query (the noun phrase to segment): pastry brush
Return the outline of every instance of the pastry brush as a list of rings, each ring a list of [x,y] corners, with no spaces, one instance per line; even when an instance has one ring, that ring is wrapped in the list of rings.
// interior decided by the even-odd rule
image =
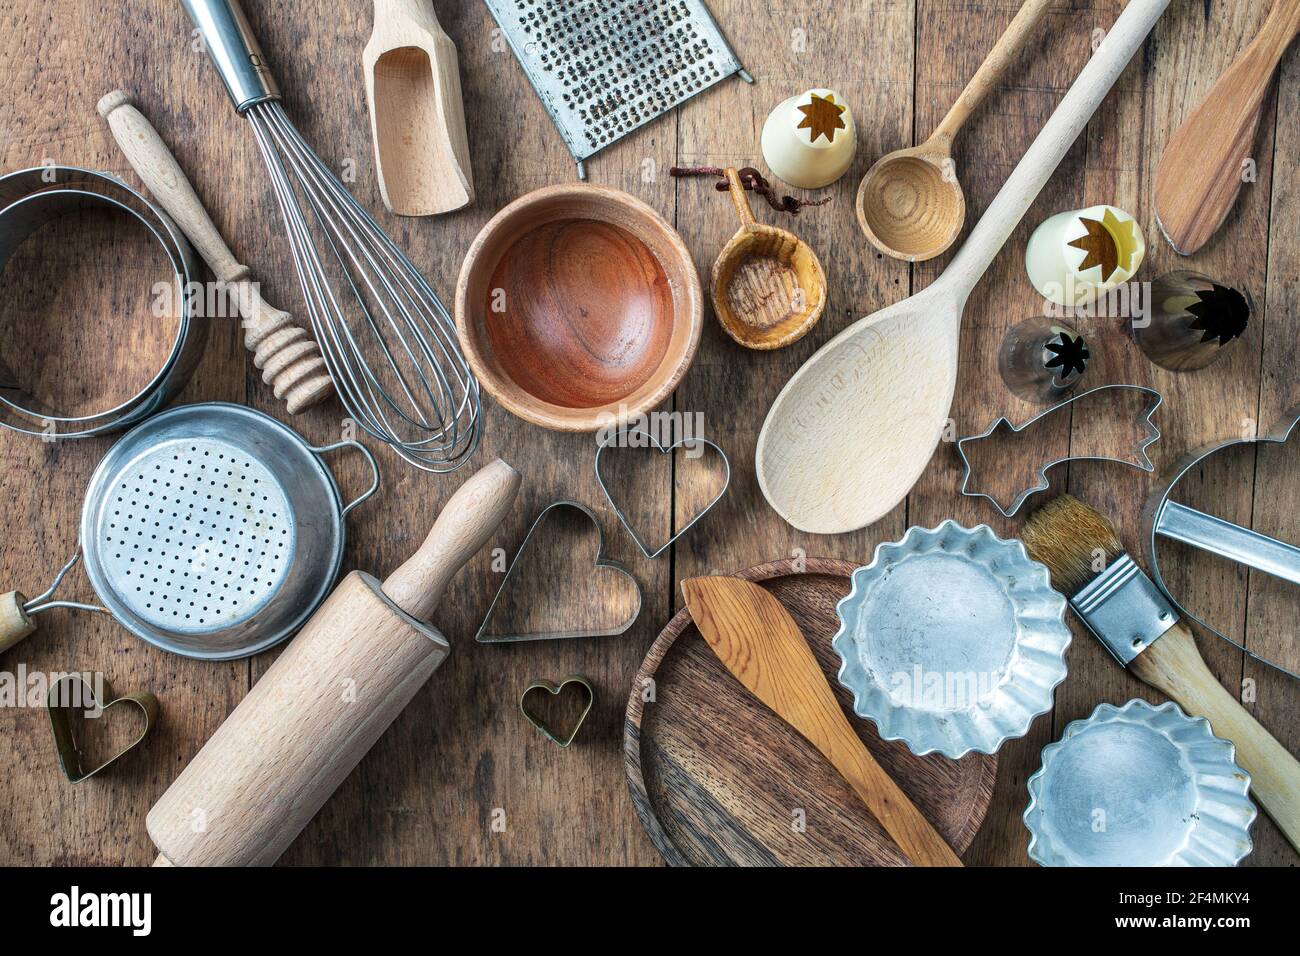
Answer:
[[[1177,702],[1190,714],[1208,719],[1217,735],[1234,742],[1238,763],[1250,773],[1253,794],[1294,846],[1300,851],[1300,763],[1221,685],[1204,663],[1189,627],[1134,559],[1126,552],[1110,520],[1073,496],[1062,495],[1036,511],[1026,524],[1022,540],[1030,556],[1049,567],[1054,587],[1068,596],[1072,608],[1089,629],[1124,667]]]

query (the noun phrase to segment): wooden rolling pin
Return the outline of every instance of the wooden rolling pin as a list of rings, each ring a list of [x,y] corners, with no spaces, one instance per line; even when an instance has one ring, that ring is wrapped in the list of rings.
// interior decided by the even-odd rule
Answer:
[[[214,224],[174,156],[150,122],[137,110],[128,94],[118,89],[99,100],[97,111],[107,121],[117,143],[137,174],[203,257],[218,280],[230,287],[242,316],[246,348],[254,354],[253,361],[278,399],[282,399],[293,416],[327,398],[334,389],[316,341],[286,313],[265,303],[251,279],[249,268],[237,261]]]
[[[489,538],[511,507],[521,478],[507,463],[497,459],[473,476],[450,498],[420,549],[382,583],[360,571],[348,575],[150,811],[146,826],[161,855],[154,865],[269,865],[274,863],[444,659],[450,648],[444,637],[423,621],[438,604],[449,580]]]

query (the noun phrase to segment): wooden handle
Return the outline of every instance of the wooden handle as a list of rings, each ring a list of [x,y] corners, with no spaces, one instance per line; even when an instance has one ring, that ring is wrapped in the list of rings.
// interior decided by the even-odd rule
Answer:
[[[944,284],[949,292],[957,293],[962,302],[990,265],[1155,24],[1171,0],[1130,0],[1104,39],[968,237],[953,261],[931,288]]]
[[[438,21],[432,0],[374,0],[374,21],[376,29],[382,30],[392,27],[404,27],[408,23],[431,32],[445,34]]]
[[[517,471],[498,458],[466,481],[447,502],[422,546],[384,581],[384,592],[400,607],[413,617],[424,621],[438,604],[449,580],[466,561],[481,548],[511,508],[521,480]]]
[[[747,229],[756,226],[756,220],[753,214],[745,189],[735,168],[726,168],[726,176],[729,187],[729,194],[742,225]]]
[[[842,730],[837,735],[842,745],[826,755],[891,837],[915,866],[962,867],[961,860],[925,817],[872,756],[845,719]]]
[[[270,865],[282,853],[444,659],[450,648],[442,636],[405,612],[412,607],[432,608],[451,574],[487,540],[513,499],[519,475],[499,460],[476,474],[452,497],[415,559],[390,577],[388,594],[375,579],[356,571],[346,577],[148,814],[147,827],[165,862],[177,865]]]
[[[26,598],[21,592],[13,591],[0,595],[0,654],[15,645],[35,631],[36,626],[23,608]]]
[[[1208,669],[1186,624],[1181,620],[1137,657],[1129,667],[1141,680],[1172,698],[1189,714],[1206,718],[1217,735],[1235,744],[1237,761],[1251,776],[1251,788],[1256,798],[1295,848],[1300,851],[1300,764],[1222,685]]]
[[[263,371],[264,382],[272,386],[276,397],[285,400],[288,411],[295,415],[327,398],[333,386],[315,341],[285,313],[266,305],[251,282],[249,269],[235,259],[176,159],[147,118],[133,104],[130,95],[118,89],[102,97],[96,109],[107,122],[121,150],[142,181],[193,244],[218,280],[231,286],[244,321],[246,348],[254,353],[254,365]]]
[[[96,109],[107,122],[122,152],[146,186],[180,227],[220,281],[231,283],[248,278],[249,269],[236,260],[211,220],[188,179],[171,152],[147,118],[135,107],[129,94],[116,89],[100,99]]]
[[[1300,0],[1276,0],[1258,35],[1244,55],[1249,55],[1252,49],[1258,47],[1272,64],[1267,71],[1267,76],[1271,76],[1286,50],[1300,32]]]
[[[1000,84],[1004,75],[1055,0],[1027,0],[1019,11],[932,135],[931,141],[942,141],[949,146],[965,122],[990,92]]]

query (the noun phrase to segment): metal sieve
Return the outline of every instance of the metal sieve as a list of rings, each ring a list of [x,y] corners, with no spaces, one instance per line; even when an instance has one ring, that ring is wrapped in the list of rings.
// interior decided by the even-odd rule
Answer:
[[[83,506],[79,541],[87,575],[105,609],[130,631],[162,649],[197,659],[228,660],[260,653],[292,635],[330,593],[342,563],[346,515],[378,489],[379,471],[372,454],[355,440],[320,447],[309,446],[296,432],[261,412],[224,402],[183,406],[158,415],[132,430],[110,449],[91,478]],[[321,455],[347,446],[361,452],[375,476],[368,490],[346,505]],[[56,606],[87,606],[47,600],[54,589],[23,607],[29,615]]]

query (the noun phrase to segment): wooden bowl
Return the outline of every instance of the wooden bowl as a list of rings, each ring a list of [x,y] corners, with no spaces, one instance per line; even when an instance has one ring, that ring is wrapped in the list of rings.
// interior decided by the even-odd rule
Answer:
[[[541,188],[510,203],[485,225],[468,250],[458,281],[455,305],[458,336],[469,363],[484,389],[514,415],[552,430],[588,432],[648,412],[668,397],[692,363],[700,338],[704,313],[701,286],[691,255],[677,232],[646,203],[613,188],[577,183]]]
[[[751,349],[768,350],[785,347],[802,337],[819,321],[826,304],[826,278],[818,257],[807,244],[786,230],[757,223],[736,169],[727,169],[730,194],[742,225],[716,259],[711,271],[711,297],[720,325],[736,342]]]

